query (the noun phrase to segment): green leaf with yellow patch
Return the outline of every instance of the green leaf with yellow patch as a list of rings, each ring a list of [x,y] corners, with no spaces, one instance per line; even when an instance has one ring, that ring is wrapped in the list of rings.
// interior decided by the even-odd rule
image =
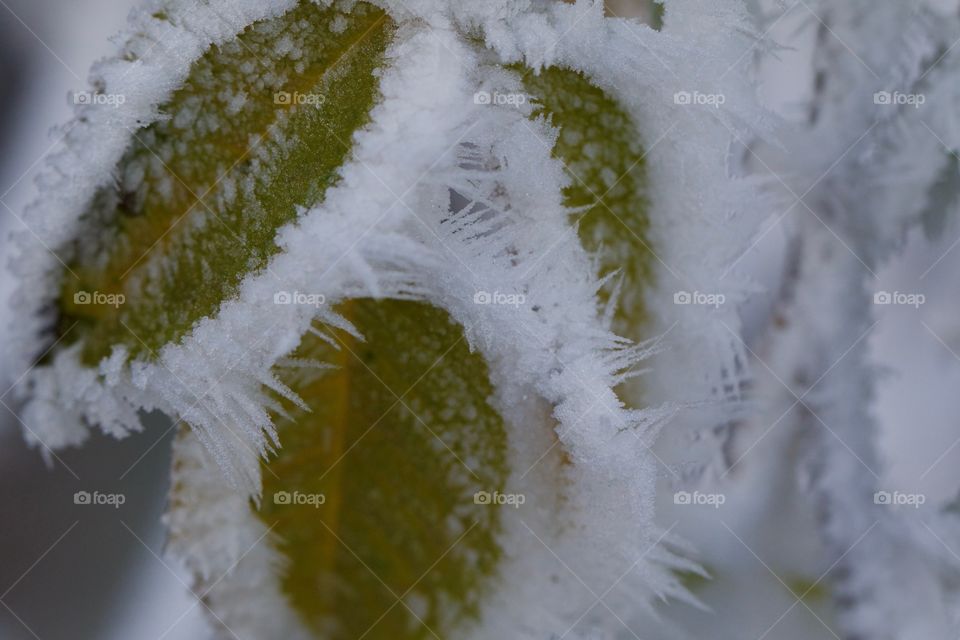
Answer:
[[[333,346],[313,335],[307,337],[295,356],[336,365],[336,369],[297,368],[285,370],[281,379],[305,400],[311,412],[299,410],[277,425],[283,447],[263,471],[265,501],[258,514],[279,538],[279,550],[291,561],[282,574],[282,588],[298,613],[323,639],[417,639],[452,635],[476,618],[502,553],[497,540],[501,527],[501,506],[475,503],[476,491],[501,491],[508,475],[504,421],[488,402],[493,393],[483,358],[469,351],[461,326],[452,323],[446,313],[424,303],[362,299],[343,304],[339,310],[365,338],[362,342],[344,331],[336,332]],[[296,495],[323,496],[319,508],[294,504]]]
[[[297,209],[321,203],[327,190],[338,182],[339,169],[349,157],[354,132],[367,124],[378,95],[377,70],[396,29],[393,20],[369,3],[354,3],[349,12],[304,0],[286,14],[250,25],[234,40],[211,48],[193,65],[186,81],[159,110],[164,116],[143,130],[132,131],[132,143],[117,167],[115,185],[100,190],[83,219],[89,231],[74,243],[70,268],[79,278],[66,277],[60,301],[60,331],[77,324],[65,341],[82,340],[84,361],[94,365],[117,344],[124,344],[134,356],[152,357],[165,344],[180,340],[199,319],[214,315],[223,301],[235,295],[244,276],[264,269],[278,248],[274,241],[278,228],[296,219]],[[88,304],[90,292],[125,297],[123,305]]]

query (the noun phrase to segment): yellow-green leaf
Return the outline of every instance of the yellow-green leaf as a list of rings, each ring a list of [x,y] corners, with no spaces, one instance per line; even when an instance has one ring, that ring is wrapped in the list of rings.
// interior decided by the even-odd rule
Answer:
[[[549,67],[536,74],[522,67],[524,86],[537,102],[533,117],[545,117],[561,131],[552,153],[564,163],[572,182],[564,191],[565,205],[576,210],[573,218],[579,225],[581,239],[588,250],[599,253],[603,275],[618,269],[623,280],[620,300],[613,327],[619,334],[635,340],[643,339],[642,329],[645,319],[644,289],[650,287],[653,275],[646,193],[646,168],[640,134],[630,115],[611,97],[579,72],[559,67]]]
[[[209,50],[194,64],[184,85],[159,110],[166,116],[145,129],[133,133],[133,142],[116,169],[116,186],[99,191],[84,218],[91,232],[76,242],[71,269],[80,279],[66,278],[61,298],[61,326],[64,330],[79,321],[67,340],[83,339],[84,360],[93,365],[119,343],[127,345],[131,353],[148,357],[167,343],[182,338],[198,319],[215,314],[221,302],[233,295],[244,276],[263,268],[277,249],[274,240],[277,228],[295,219],[297,207],[319,204],[349,155],[353,133],[367,123],[378,92],[377,70],[396,26],[382,10],[364,2],[354,4],[349,12],[305,0],[285,15],[251,25],[234,40]],[[88,304],[91,294],[124,295],[123,304]]]
[[[497,545],[501,507],[474,503],[475,492],[501,490],[506,482],[506,435],[501,418],[487,401],[493,393],[483,358],[469,351],[461,327],[452,323],[446,313],[422,303],[363,299],[346,303],[339,309],[366,338],[362,343],[344,332],[336,335],[339,351],[313,335],[306,338],[297,356],[339,365],[335,371],[305,368],[287,370],[282,379],[306,401],[312,412],[297,411],[278,425],[282,449],[263,472],[265,501],[258,515],[279,536],[281,552],[290,560],[280,582],[293,607],[317,633],[317,638],[351,640],[355,638],[402,640],[432,637],[434,632],[450,638],[474,619],[502,552]]]

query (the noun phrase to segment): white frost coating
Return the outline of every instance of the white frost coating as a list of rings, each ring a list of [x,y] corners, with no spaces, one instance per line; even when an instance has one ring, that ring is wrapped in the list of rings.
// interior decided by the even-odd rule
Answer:
[[[508,553],[501,585],[486,604],[484,623],[476,632],[478,638],[539,637],[546,631],[562,635],[596,599],[578,582],[583,579],[597,595],[630,567],[635,568],[606,599],[619,612],[643,606],[649,592],[679,596],[682,591],[661,568],[673,559],[655,544],[660,534],[652,525],[652,493],[658,468],[647,447],[668,411],[626,411],[612,390],[620,374],[644,355],[642,350],[623,350],[623,342],[602,328],[595,295],[598,284],[560,201],[560,186],[567,184],[561,163],[549,157],[543,140],[552,141],[556,135],[541,122],[531,124],[522,110],[483,106],[468,116],[476,123],[462,140],[459,166],[443,166],[428,178],[421,192],[434,201],[421,209],[425,224],[413,227],[428,249],[455,254],[443,273],[421,276],[429,300],[445,309],[466,328],[469,341],[487,358],[497,390],[496,405],[509,423],[512,478],[507,485],[510,492],[524,493],[537,508],[532,515],[509,519],[501,547]],[[557,437],[576,464],[557,468],[555,460],[534,464],[550,448],[550,435],[532,427],[543,422],[544,406],[553,406]],[[621,623],[599,615],[586,617],[577,628],[601,635],[615,633]],[[475,292],[525,296],[521,305],[474,303]],[[557,473],[570,488],[560,517],[556,516]],[[448,190],[452,188],[464,202],[451,217]],[[553,581],[541,569],[556,564],[555,552],[569,568],[560,566]],[[519,91],[521,87],[500,84],[500,91]],[[494,80],[507,81],[495,71]]]
[[[211,0],[202,4],[191,0],[155,0],[132,14],[128,31],[118,37],[125,43],[120,55],[100,61],[91,71],[91,87],[94,92],[125,97],[122,110],[108,104],[77,104],[75,120],[62,129],[62,149],[50,155],[38,181],[41,197],[24,212],[24,222],[31,232],[23,231],[11,246],[23,247],[11,260],[11,269],[19,278],[19,286],[11,302],[18,308],[17,317],[7,329],[9,338],[3,342],[3,356],[9,364],[8,370],[14,377],[27,370],[44,347],[44,330],[50,321],[47,308],[53,305],[64,273],[61,261],[68,262],[67,247],[80,231],[80,220],[96,190],[114,180],[113,171],[135,132],[159,118],[157,108],[183,83],[192,65],[210,45],[228,41],[253,22],[282,14],[296,4],[296,0]],[[78,427],[67,441],[52,434],[48,445],[80,443],[83,439]],[[43,423],[27,423],[32,429],[44,429]],[[37,248],[37,237],[50,251]],[[28,392],[28,383],[17,387]]]
[[[248,277],[241,285],[238,298],[224,303],[216,317],[202,319],[179,345],[167,344],[159,354],[158,362],[134,362],[97,383],[55,384],[68,380],[58,370],[72,372],[80,368],[76,349],[57,353],[58,366],[37,368],[29,375],[34,383],[49,389],[50,404],[89,417],[99,417],[102,398],[118,403],[130,398],[129,409],[145,406],[162,410],[191,424],[234,484],[248,494],[259,494],[258,458],[268,452],[274,437],[265,385],[288,396],[270,370],[278,359],[289,354],[314,321],[337,323],[334,314],[310,305],[274,305],[274,295],[279,291],[313,291],[325,294],[327,308],[340,299],[365,295],[416,293],[416,286],[408,286],[410,261],[430,265],[430,255],[394,230],[410,215],[397,196],[407,193],[444,153],[453,152],[453,139],[436,132],[460,132],[465,126],[455,85],[459,78],[456,61],[443,54],[443,46],[457,46],[451,37],[449,44],[430,34],[403,35],[387,57],[417,62],[397,69],[384,78],[381,89],[385,100],[372,113],[374,124],[357,135],[353,161],[343,167],[341,183],[326,194],[324,206],[278,232],[277,242],[282,249],[262,276]],[[449,75],[450,96],[420,90],[422,78]],[[109,424],[130,417],[115,433],[139,428],[137,417],[127,410]],[[437,60],[447,60],[446,69],[438,67]],[[417,141],[416,153],[412,153],[411,141]]]
[[[271,262],[268,271],[243,281],[238,298],[224,304],[216,318],[203,320],[181,344],[164,347],[158,364],[147,366],[143,375],[163,380],[169,372],[187,382],[189,388],[212,389],[208,406],[190,408],[194,402],[177,383],[156,387],[217,452],[217,460],[245,492],[259,493],[259,468],[250,451],[262,456],[269,446],[264,431],[272,437],[273,428],[266,410],[262,385],[274,385],[271,369],[278,359],[290,353],[314,320],[333,322],[310,305],[273,305],[274,294],[279,291],[315,292],[325,296],[327,308],[342,299],[364,295],[410,296],[417,293],[417,283],[411,281],[413,262],[427,269],[437,258],[397,230],[408,221],[414,204],[411,190],[435,162],[452,152],[451,132],[460,132],[465,125],[456,85],[460,77],[457,62],[444,55],[444,47],[458,47],[453,38],[422,32],[401,34],[386,58],[397,65],[386,73],[380,86],[384,101],[372,111],[372,126],[356,135],[353,160],[343,167],[341,183],[327,192],[323,205],[301,215],[297,223],[279,230],[277,241],[282,250]],[[447,92],[422,90],[424,78],[444,78]],[[225,437],[223,415],[240,431],[237,439]],[[236,409],[240,401],[247,402],[247,416]]]
[[[610,638],[623,631],[617,618],[591,614],[578,619],[600,596],[616,611],[642,608],[650,595],[685,597],[665,566],[692,568],[668,553],[652,517],[657,466],[649,448],[670,409],[626,410],[612,390],[648,351],[625,343],[608,331],[595,294],[600,285],[559,197],[565,174],[544,143],[557,135],[542,122],[528,122],[524,109],[475,104],[474,92],[488,82],[510,82],[465,44],[453,25],[480,30],[502,60],[573,66],[629,107],[651,153],[655,233],[667,272],[676,269],[691,289],[709,290],[718,273],[747,241],[751,219],[732,203],[754,187],[729,179],[724,162],[732,130],[746,136],[760,117],[746,89],[715,112],[673,103],[678,91],[710,92],[722,65],[736,57],[709,38],[712,29],[743,29],[740,2],[698,3],[676,0],[669,28],[660,34],[637,25],[603,19],[600,4],[550,5],[541,14],[527,13],[529,2],[506,2],[483,7],[433,2],[382,3],[399,18],[420,18],[420,26],[402,25],[381,81],[382,102],[372,111],[372,124],[356,135],[352,159],[341,169],[342,181],[327,193],[323,203],[277,233],[280,251],[267,271],[244,279],[237,298],[224,303],[215,317],[202,320],[180,343],[164,346],[156,362],[127,362],[122,350],[103,363],[101,379],[85,373],[67,378],[81,370],[74,350],[57,353],[55,365],[31,373],[33,386],[45,391],[28,409],[38,421],[58,411],[76,427],[52,437],[60,445],[80,441],[79,414],[117,434],[138,427],[136,408],[159,409],[188,423],[241,494],[223,505],[223,521],[250,523],[245,496],[260,494],[259,458],[276,445],[266,386],[295,401],[273,376],[271,368],[294,349],[313,322],[336,324],[341,320],[307,305],[272,305],[275,292],[292,290],[324,294],[328,305],[363,294],[424,299],[446,310],[465,327],[470,344],[487,358],[497,390],[496,403],[510,424],[512,484],[541,498],[534,514],[507,518],[504,546],[511,556],[474,638],[542,638],[545,631],[562,635],[574,624],[579,637]],[[699,311],[678,319],[691,342],[707,344],[727,362],[731,348]],[[62,191],[75,218],[125,146],[118,139],[79,192]],[[537,429],[552,412],[557,437],[574,464],[564,466],[550,456],[534,465],[554,435]],[[186,60],[160,75],[164,89],[150,93],[151,110],[182,78],[195,54],[188,46]],[[49,293],[55,269],[27,265],[29,286]],[[474,304],[479,291],[524,295],[522,305]],[[61,247],[76,226],[66,214],[57,219],[64,233],[47,237]],[[555,507],[557,472],[569,485],[561,515]],[[232,548],[199,569],[208,571],[239,559]],[[239,576],[215,587],[214,596],[249,585]],[[474,205],[449,213],[451,189]],[[252,571],[269,574],[270,556],[256,553]],[[201,563],[212,550],[197,548],[184,553]],[[725,315],[736,329],[732,306]],[[239,524],[249,538],[253,524]]]
[[[302,625],[281,594],[277,576],[284,563],[283,557],[275,551],[273,535],[250,509],[248,499],[229,486],[196,437],[188,431],[181,431],[174,442],[171,502],[164,519],[169,532],[169,551],[183,562],[197,579],[192,588],[194,595],[203,600],[221,637],[268,638],[306,640],[313,637]]]
[[[604,19],[601,3],[556,4],[543,14],[524,14],[512,19],[487,18],[485,35],[488,43],[507,61],[522,59],[533,67],[556,65],[580,69],[630,111],[642,135],[650,187],[651,246],[656,255],[658,290],[646,293],[661,330],[675,335],[652,383],[655,396],[694,402],[720,395],[724,386],[738,386],[743,360],[742,347],[730,332],[740,332],[737,306],[752,286],[727,269],[747,248],[774,202],[759,190],[763,182],[755,178],[739,179],[731,174],[731,147],[769,135],[773,119],[757,105],[744,54],[754,46],[756,34],[741,0],[673,0],[667,3],[666,24],[661,32],[628,20]],[[720,307],[672,304],[675,292],[722,295],[725,302]],[[461,20],[470,25],[481,19],[470,10],[461,9]],[[704,103],[683,105],[685,97]]]

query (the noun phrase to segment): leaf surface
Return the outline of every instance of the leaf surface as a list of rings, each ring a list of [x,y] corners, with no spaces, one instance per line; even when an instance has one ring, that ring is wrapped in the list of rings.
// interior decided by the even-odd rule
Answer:
[[[339,169],[349,157],[353,133],[367,123],[379,90],[375,70],[384,63],[384,53],[394,31],[394,22],[381,10],[367,3],[356,3],[348,13],[305,0],[284,16],[252,24],[233,41],[211,49],[192,66],[188,79],[159,110],[164,116],[144,130],[132,132],[132,145],[117,167],[115,186],[99,191],[84,218],[90,232],[76,242],[71,269],[80,279],[66,279],[61,298],[61,331],[80,321],[67,340],[82,338],[84,359],[91,365],[110,353],[113,344],[126,344],[133,355],[152,356],[166,343],[181,339],[199,319],[215,314],[221,302],[235,294],[244,276],[263,268],[278,249],[273,240],[279,227],[294,220],[299,206],[308,207],[322,202],[326,190],[337,182]],[[123,304],[97,304],[92,294],[124,295]]]
[[[282,448],[263,470],[265,502],[258,513],[266,525],[275,525],[280,550],[289,560],[281,585],[296,610],[322,638],[416,639],[448,634],[477,616],[487,580],[494,572],[501,555],[497,540],[503,506],[474,503],[475,492],[502,490],[507,476],[506,434],[501,418],[487,401],[493,393],[484,361],[478,354],[470,353],[461,327],[452,323],[446,313],[421,302],[361,299],[346,303],[339,309],[366,339],[362,342],[342,331],[333,338],[339,350],[315,336],[308,336],[296,356],[337,365],[336,370],[290,368],[281,378],[309,404],[311,412],[299,410],[278,425]],[[323,496],[316,508],[298,496]]]
[[[640,341],[643,337],[641,331],[646,315],[643,293],[653,279],[652,255],[648,238],[650,225],[646,192],[646,164],[640,134],[630,116],[615,100],[579,72],[559,67],[548,67],[535,74],[524,69],[523,83],[537,104],[532,117],[545,117],[561,131],[553,152],[565,165],[571,181],[564,193],[565,205],[576,211],[574,219],[579,225],[581,239],[586,249],[599,255],[602,276],[618,269],[623,280],[613,328],[618,334]]]

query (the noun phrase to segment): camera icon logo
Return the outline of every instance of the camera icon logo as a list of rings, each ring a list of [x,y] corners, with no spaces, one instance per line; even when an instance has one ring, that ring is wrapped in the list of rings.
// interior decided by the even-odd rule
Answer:
[[[883,291],[879,291],[874,294],[874,304],[879,305],[888,305],[892,303],[892,296],[889,292]]]
[[[273,500],[275,504],[280,505],[287,505],[291,504],[291,494],[286,491],[280,491],[274,493]]]
[[[492,500],[490,492],[485,491],[479,491],[474,494],[474,503],[478,505],[487,505],[491,504]]]
[[[90,292],[83,291],[79,291],[74,294],[74,303],[78,305],[87,305],[92,303],[92,296]]]
[[[489,105],[492,101],[492,97],[490,92],[484,91],[479,91],[474,94],[474,103],[478,105]]]
[[[685,91],[681,91],[674,94],[674,103],[678,105],[690,105],[692,102],[692,93]]]
[[[74,504],[81,505],[87,505],[91,504],[91,494],[87,491],[79,491],[75,492],[73,498]]]
[[[73,100],[74,104],[81,105],[87,105],[92,104],[92,94],[87,91],[83,91],[73,94]]]
[[[892,503],[892,497],[890,493],[886,491],[877,491],[874,495],[874,503],[878,505],[888,505]]]
[[[674,493],[674,504],[681,505],[690,505],[692,501],[692,497],[690,492],[684,491],[679,491]]]
[[[292,104],[292,94],[285,91],[274,93],[274,103],[278,105],[283,105],[288,106]]]
[[[274,304],[283,305],[288,305],[292,303],[292,296],[289,292],[285,291],[281,291],[274,294]]]
[[[484,291],[477,291],[474,296],[474,303],[484,305],[491,304],[492,300],[492,296],[490,292]]]
[[[681,305],[688,305],[692,303],[692,293],[685,291],[679,291],[674,294],[673,298],[674,304]]]
[[[881,91],[874,93],[874,104],[879,105],[892,105],[893,97],[891,93],[887,91]]]

